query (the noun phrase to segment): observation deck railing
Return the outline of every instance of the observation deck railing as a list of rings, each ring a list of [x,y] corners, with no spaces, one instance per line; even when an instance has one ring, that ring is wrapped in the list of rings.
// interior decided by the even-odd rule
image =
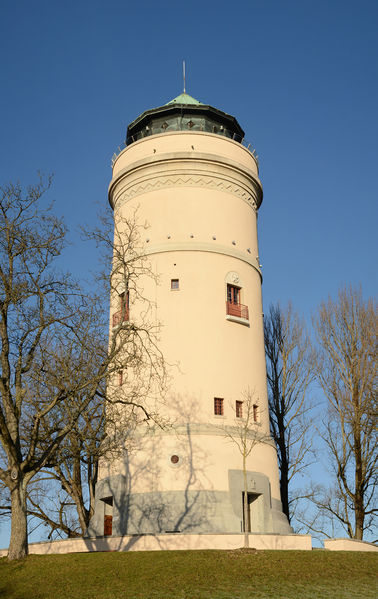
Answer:
[[[230,137],[219,132],[215,134],[236,141],[242,145],[249,151],[256,163],[257,167],[259,167],[259,160],[255,150],[252,146],[252,143],[250,143],[243,138],[242,140],[236,133],[231,137]],[[148,137],[155,135],[162,134],[161,127],[155,128],[150,126],[149,129],[139,133],[138,137],[135,139],[133,139],[133,142],[143,138]],[[117,152],[114,153],[111,159],[111,166],[113,167],[115,162],[119,155],[127,146],[132,144],[127,144],[124,142],[117,147]]]

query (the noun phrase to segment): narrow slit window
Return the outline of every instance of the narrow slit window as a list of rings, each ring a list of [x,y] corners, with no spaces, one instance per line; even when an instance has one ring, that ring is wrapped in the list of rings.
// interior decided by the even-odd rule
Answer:
[[[255,403],[253,406],[253,421],[256,422],[258,421],[258,407]]]
[[[242,418],[243,416],[243,402],[241,401],[236,401],[235,411],[236,413],[236,417],[238,418]]]
[[[123,384],[123,370],[120,370],[118,374],[118,382],[119,386],[122,386]]]
[[[179,279],[171,279],[171,290],[179,290]]]
[[[224,399],[222,398],[214,398],[214,414],[217,415],[223,415],[224,413]]]

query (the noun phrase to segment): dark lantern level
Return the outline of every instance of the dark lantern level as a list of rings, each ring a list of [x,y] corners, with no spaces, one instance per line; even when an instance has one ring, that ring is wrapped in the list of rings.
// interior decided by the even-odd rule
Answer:
[[[204,105],[187,94],[183,93],[163,106],[145,111],[132,122],[127,128],[126,145],[148,136],[178,131],[196,131],[217,134],[234,140],[241,143],[244,137],[244,132],[234,117],[220,110],[208,105]]]

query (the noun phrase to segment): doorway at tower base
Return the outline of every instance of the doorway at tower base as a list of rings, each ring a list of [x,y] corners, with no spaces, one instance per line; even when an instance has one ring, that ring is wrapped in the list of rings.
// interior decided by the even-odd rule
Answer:
[[[245,525],[250,533],[292,534],[293,531],[282,511],[281,502],[271,497],[269,479],[263,473],[247,471],[248,489],[248,520],[246,525],[243,517],[243,472],[239,470],[228,470],[229,490],[198,490],[190,489],[140,493],[132,493],[126,475],[116,475],[100,480],[96,487],[95,511],[87,531],[89,537],[106,535],[113,536],[172,533],[191,534],[195,533],[206,534],[239,533],[244,531]],[[109,530],[109,507],[110,503],[112,507],[112,526]]]

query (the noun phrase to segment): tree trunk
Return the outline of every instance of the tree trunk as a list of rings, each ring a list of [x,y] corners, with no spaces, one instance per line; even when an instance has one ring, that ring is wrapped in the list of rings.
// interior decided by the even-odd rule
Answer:
[[[81,534],[84,535],[87,529],[89,524],[88,511],[85,507],[82,493],[74,493],[74,501],[76,505],[77,514],[78,514],[79,523],[81,530]]]
[[[246,461],[245,456],[243,456],[243,467],[244,489],[243,503],[244,523],[244,547],[247,548],[249,547],[249,542],[248,519],[248,486],[247,482]]]
[[[282,507],[282,511],[287,517],[290,525],[289,503],[288,490],[289,483],[288,479],[289,469],[286,450],[286,446],[283,440],[279,445],[280,455],[281,459],[280,476],[280,487]]]
[[[361,479],[360,479],[358,487],[355,492],[354,499],[355,528],[354,536],[353,538],[357,540],[362,540],[363,538],[364,527],[365,511],[363,493],[361,489]]]
[[[361,509],[359,512],[356,512],[355,525],[355,533],[354,538],[357,540],[363,540],[363,524],[364,520],[363,513],[361,513]]]
[[[355,521],[355,531],[354,538],[357,540],[362,540],[363,538],[365,513],[364,498],[364,493],[363,488],[365,477],[363,471],[363,462],[361,442],[361,417],[359,417],[360,408],[358,394],[355,393],[353,397],[354,434],[354,448],[353,446],[355,457],[355,490],[354,499]]]
[[[24,558],[28,553],[27,513],[26,500],[26,494],[23,480],[19,480],[11,491],[11,532],[10,543],[8,553],[8,560],[15,560]]]

